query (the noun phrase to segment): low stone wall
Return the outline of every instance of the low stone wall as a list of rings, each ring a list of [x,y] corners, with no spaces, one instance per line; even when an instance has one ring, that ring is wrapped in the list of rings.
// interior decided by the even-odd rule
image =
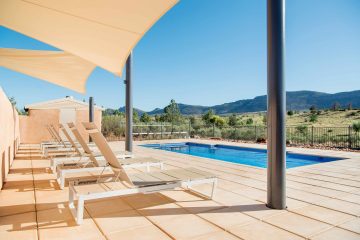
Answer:
[[[0,189],[1,189],[7,176],[10,167],[14,159],[20,141],[19,120],[19,116],[16,110],[12,105],[4,92],[0,86]]]

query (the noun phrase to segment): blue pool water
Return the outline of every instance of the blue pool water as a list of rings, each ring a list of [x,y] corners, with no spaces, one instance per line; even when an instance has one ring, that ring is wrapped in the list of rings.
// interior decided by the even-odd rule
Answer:
[[[185,154],[213,159],[221,160],[229,162],[242,164],[259,167],[266,168],[267,166],[267,154],[266,150],[225,145],[210,145],[204,144],[192,143],[186,142],[188,143],[184,143],[154,144],[147,144],[141,146],[157,149],[181,153]],[[297,154],[291,153],[287,153],[286,162],[286,167],[291,168],[308,165],[340,160],[343,158],[329,157],[317,156]]]

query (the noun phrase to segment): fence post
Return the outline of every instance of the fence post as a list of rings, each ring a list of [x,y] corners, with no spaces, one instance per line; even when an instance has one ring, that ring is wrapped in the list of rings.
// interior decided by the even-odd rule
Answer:
[[[314,126],[312,126],[311,131],[311,146],[315,145],[314,144]]]
[[[255,132],[255,143],[257,140],[257,126],[256,125],[254,126],[255,130],[254,128]]]
[[[161,139],[163,139],[163,122],[161,122],[160,126],[161,124]]]
[[[352,147],[351,135],[352,131],[352,128],[349,124],[348,131],[348,148],[351,149]]]
[[[215,123],[213,123],[213,137],[215,137]]]
[[[188,134],[188,138],[190,138],[191,132],[191,121],[189,118],[189,125]]]

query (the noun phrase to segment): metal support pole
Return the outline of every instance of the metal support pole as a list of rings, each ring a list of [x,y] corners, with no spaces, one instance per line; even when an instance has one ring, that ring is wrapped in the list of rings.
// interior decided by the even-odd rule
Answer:
[[[126,62],[126,78],[125,82],[126,86],[126,97],[125,106],[126,121],[125,142],[125,150],[129,152],[132,152],[133,147],[133,113],[132,92],[132,83],[131,74],[132,62],[131,57],[132,59],[132,55],[131,52]]]
[[[89,122],[93,122],[94,120],[94,104],[93,97],[89,97]],[[92,140],[90,136],[89,137],[89,142],[92,142]]]
[[[268,97],[268,147],[267,192],[267,206],[276,209],[286,209],[286,203],[286,134],[285,123],[286,101],[284,70],[285,56],[285,0],[267,0],[267,49],[268,55],[267,59]]]

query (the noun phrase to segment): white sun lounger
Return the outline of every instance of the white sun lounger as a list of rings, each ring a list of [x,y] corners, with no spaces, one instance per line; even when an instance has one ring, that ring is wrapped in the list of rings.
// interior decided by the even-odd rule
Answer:
[[[112,173],[111,169],[102,155],[94,153],[90,147],[85,143],[85,141],[78,131],[73,123],[70,123],[69,126],[78,140],[83,146],[84,150],[83,151],[75,144],[63,125],[60,125],[60,128],[71,143],[80,157],[76,159],[72,158],[67,160],[66,159],[62,159],[55,162],[57,160],[52,160],[52,165],[55,166],[56,171],[57,175],[57,180],[61,189],[64,188],[66,179],[69,174],[73,177],[74,174],[81,173],[88,173],[92,172],[97,173],[110,172]],[[149,172],[151,166],[159,167],[163,170],[163,162],[156,160],[152,158],[128,158],[133,155],[126,155],[120,154],[116,156],[124,167],[125,168],[141,168],[145,167]]]
[[[55,137],[58,141],[60,143],[56,144],[46,144],[46,143],[41,145],[41,149],[44,157],[46,158],[50,156],[52,157],[63,156],[68,156],[72,154],[74,154],[74,149],[73,149],[71,144],[67,141],[64,141],[59,134],[55,129],[56,128],[52,125],[50,125],[49,130]]]
[[[83,220],[84,202],[88,200],[99,199],[111,197],[128,195],[140,193],[145,194],[174,189],[178,187],[183,187],[202,195],[210,198],[214,197],[217,180],[216,176],[210,173],[193,168],[167,170],[152,172],[132,174],[128,174],[121,163],[112,151],[105,138],[93,123],[82,123],[106,159],[115,174],[114,178],[105,180],[100,178],[93,180],[81,181],[81,180],[69,182],[69,206],[72,214],[75,219],[77,224],[81,224]],[[210,194],[205,194],[193,189],[192,186],[201,184],[212,184],[212,189]],[[74,201],[77,200],[76,207]]]

